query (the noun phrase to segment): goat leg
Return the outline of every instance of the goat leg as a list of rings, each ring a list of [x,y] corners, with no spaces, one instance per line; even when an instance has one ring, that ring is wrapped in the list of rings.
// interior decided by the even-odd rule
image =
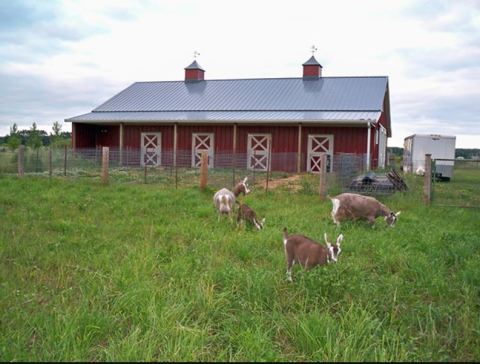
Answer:
[[[294,259],[292,258],[288,258],[287,265],[287,269],[286,273],[287,277],[287,281],[292,282],[293,282],[292,275],[292,268],[294,264]]]

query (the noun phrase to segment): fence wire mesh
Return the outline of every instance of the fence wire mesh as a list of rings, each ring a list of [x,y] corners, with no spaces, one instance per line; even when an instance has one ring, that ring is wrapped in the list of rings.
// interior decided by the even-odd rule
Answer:
[[[480,208],[480,159],[470,160],[437,159],[432,161],[432,204],[439,206],[465,207],[468,208]]]
[[[314,193],[318,193],[319,178],[314,164],[309,165],[306,154],[288,153],[271,153],[267,156],[253,157],[246,153],[217,153],[209,156],[208,185],[214,188],[226,187],[231,189],[241,178],[248,177],[250,184],[268,189],[281,188]],[[149,155],[142,149],[125,149],[109,148],[109,180],[113,182],[126,183],[151,183],[172,187],[195,186],[199,184],[200,172],[200,156],[194,154],[191,150],[161,151]],[[42,147],[38,149],[25,148],[24,157],[24,174],[35,176],[65,176],[71,178],[88,178],[100,181],[102,165],[102,148],[87,149],[53,148]],[[366,155],[340,153],[328,156],[327,173],[328,186],[337,185],[341,191],[360,191],[361,187],[366,191],[365,185],[355,181],[365,177]],[[0,174],[14,175],[18,173],[19,150],[2,149],[0,153]],[[301,174],[297,173],[297,164],[300,159]]]

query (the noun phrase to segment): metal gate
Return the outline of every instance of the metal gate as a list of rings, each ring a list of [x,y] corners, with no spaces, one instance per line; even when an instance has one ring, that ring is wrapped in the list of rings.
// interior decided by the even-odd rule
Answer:
[[[141,133],[141,166],[159,166],[161,163],[161,133]]]
[[[207,151],[208,157],[208,167],[213,169],[214,163],[214,133],[192,133],[192,167],[200,167],[201,163],[201,155],[203,151]]]
[[[317,135],[310,134],[308,137],[307,172],[319,173],[321,168],[321,154],[326,153],[327,155],[327,164],[326,168],[327,172],[331,171],[333,167],[333,135]]]
[[[269,164],[270,160],[271,138],[271,134],[248,134],[247,162],[247,168],[251,170],[267,171],[270,166]]]

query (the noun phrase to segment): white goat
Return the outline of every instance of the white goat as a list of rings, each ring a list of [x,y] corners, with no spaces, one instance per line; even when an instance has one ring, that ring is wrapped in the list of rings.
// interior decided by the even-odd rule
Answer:
[[[332,261],[337,262],[339,254],[341,253],[341,244],[344,237],[341,233],[337,238],[336,244],[333,246],[327,239],[327,234],[325,233],[324,235],[326,246],[322,245],[311,239],[303,235],[288,235],[287,227],[283,229],[284,233],[283,239],[287,263],[287,280],[292,282],[292,268],[295,263],[300,264],[306,271],[318,265],[324,265]]]
[[[248,177],[246,177],[236,185],[233,192],[225,188],[223,188],[216,192],[213,198],[213,200],[215,207],[219,213],[219,218],[221,214],[228,214],[231,219],[236,199],[241,193],[246,194],[250,193],[250,189],[248,188],[247,181]]]
[[[339,226],[341,221],[348,220],[366,219],[372,226],[375,222],[375,219],[380,216],[384,216],[387,225],[393,227],[401,211],[395,213],[383,204],[373,197],[350,193],[344,193],[330,198],[332,202],[332,210],[331,215],[335,224]]]

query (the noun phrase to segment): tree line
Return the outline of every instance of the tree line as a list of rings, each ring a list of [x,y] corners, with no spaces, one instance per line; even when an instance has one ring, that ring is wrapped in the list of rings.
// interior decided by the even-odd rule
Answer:
[[[480,157],[480,149],[476,148],[456,148],[455,151],[455,158],[461,157],[465,159],[479,159]],[[399,157],[403,157],[403,148],[397,147],[387,147],[387,151]]]
[[[0,144],[5,146],[12,150],[16,150],[20,145],[24,145],[33,149],[38,149],[43,146],[48,146],[61,147],[71,144],[71,133],[62,131],[62,126],[59,121],[55,121],[52,126],[52,130],[49,134],[44,130],[38,129],[37,125],[34,121],[29,129],[19,130],[17,125],[15,122],[10,128],[10,133],[4,137],[0,137]]]

